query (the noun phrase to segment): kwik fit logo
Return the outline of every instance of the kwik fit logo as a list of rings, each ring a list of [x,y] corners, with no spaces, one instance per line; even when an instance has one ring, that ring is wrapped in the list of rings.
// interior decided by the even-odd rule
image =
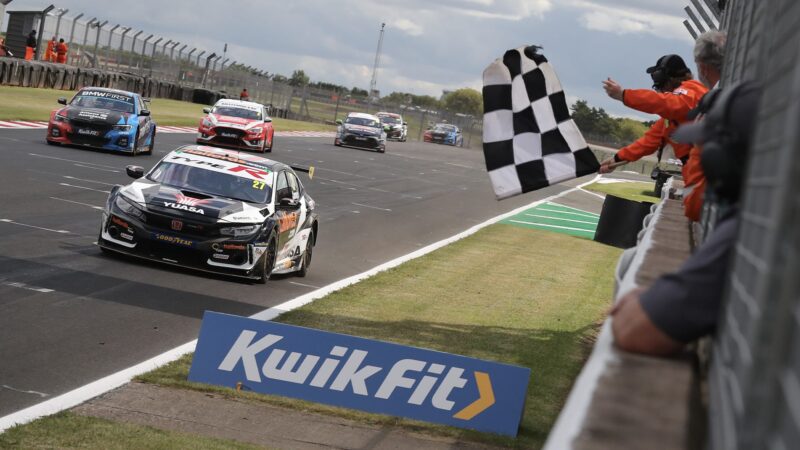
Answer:
[[[520,422],[531,369],[447,353],[272,322],[210,312],[205,312],[189,377],[190,381],[244,389],[265,394],[280,395],[360,410],[515,436]]]
[[[274,380],[307,385],[341,392],[350,389],[353,394],[387,400],[393,397],[400,397],[409,404],[420,405],[429,402],[435,408],[451,412],[456,404],[448,398],[454,390],[463,389],[469,380],[464,377],[465,369],[410,358],[397,361],[389,368],[365,364],[368,351],[333,345],[328,355],[322,356],[288,351],[278,347],[284,336],[269,334],[257,340],[255,331],[245,330],[240,335],[217,369],[231,372],[241,362],[247,381],[258,383]],[[481,397],[455,413],[453,417],[468,421],[493,405],[495,400],[489,373],[473,372]],[[368,391],[367,380],[373,377],[383,378],[375,392]],[[258,356],[265,362],[259,366]]]

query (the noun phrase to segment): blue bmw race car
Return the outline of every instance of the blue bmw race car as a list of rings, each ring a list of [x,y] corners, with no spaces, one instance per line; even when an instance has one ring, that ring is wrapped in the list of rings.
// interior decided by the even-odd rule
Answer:
[[[59,98],[58,103],[66,106],[52,112],[47,130],[47,143],[53,145],[60,144],[85,146],[123,152],[134,155],[138,153],[152,154],[155,141],[156,125],[151,118],[143,97],[135,93],[112,89],[87,87],[80,90],[67,105],[66,98]]]

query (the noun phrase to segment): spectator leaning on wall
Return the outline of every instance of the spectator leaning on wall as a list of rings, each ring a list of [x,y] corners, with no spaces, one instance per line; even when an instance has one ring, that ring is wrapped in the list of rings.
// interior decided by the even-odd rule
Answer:
[[[601,162],[600,173],[608,173],[613,171],[613,164],[625,161],[631,162],[658,151],[665,142],[671,144],[677,158],[684,162],[688,160],[691,145],[677,144],[668,138],[679,124],[686,122],[688,112],[696,107],[701,97],[706,93],[707,89],[703,84],[693,79],[690,71],[680,56],[672,54],[660,57],[655,65],[647,69],[653,81],[653,90],[643,89],[625,89],[609,77],[603,82],[604,88],[609,97],[623,102],[626,106],[641,112],[660,115],[660,117],[643,136],[632,144],[621,149],[612,157]]]
[[[700,35],[696,41],[694,49],[694,57],[698,70],[698,78],[704,85],[713,90],[718,86],[722,71],[726,44],[726,34],[720,31],[712,30]],[[684,202],[685,216],[694,221],[699,221],[701,214],[706,183],[700,162],[701,147],[696,145],[691,150],[686,164],[684,184]],[[705,112],[699,106],[695,115],[698,120],[702,120],[702,116]],[[709,90],[707,95],[712,95]]]
[[[738,205],[744,180],[748,149],[754,130],[761,90],[755,83],[745,82],[721,92],[716,98],[704,120],[680,128],[673,137],[678,141],[700,143],[705,148],[700,159],[709,190],[713,193],[723,211],[720,220],[708,238],[678,271],[661,276],[647,290],[637,289],[622,296],[612,310],[612,329],[616,346],[630,352],[657,355],[668,355],[679,351],[686,344],[716,331],[738,228]]]

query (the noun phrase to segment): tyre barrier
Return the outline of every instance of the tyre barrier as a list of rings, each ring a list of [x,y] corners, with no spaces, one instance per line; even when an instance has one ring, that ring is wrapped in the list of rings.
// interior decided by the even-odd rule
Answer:
[[[76,90],[86,86],[93,86],[117,89],[139,93],[146,97],[171,99],[206,104],[211,104],[227,96],[222,92],[184,86],[176,83],[157,80],[130,73],[108,71],[100,69],[78,67],[41,61],[32,61],[8,57],[0,57],[0,85],[65,90]]]

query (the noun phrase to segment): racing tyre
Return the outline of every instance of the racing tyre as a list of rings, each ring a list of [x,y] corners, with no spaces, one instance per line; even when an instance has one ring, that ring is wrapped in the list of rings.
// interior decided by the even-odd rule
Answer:
[[[139,138],[138,127],[136,131],[136,135],[131,152],[128,154],[131,156],[135,156],[138,154],[139,142]]]
[[[150,144],[146,153],[148,156],[153,154],[156,136],[156,129],[154,128],[150,143]]]
[[[46,142],[48,145],[55,146],[60,146],[60,143],[48,140],[46,140]]]
[[[264,152],[271,153],[274,146],[274,133],[273,136],[271,140],[270,139],[270,144],[268,148],[265,148]]]
[[[379,146],[377,149],[378,152],[381,153],[385,153],[386,149],[385,145],[383,146]]]
[[[297,277],[304,277],[307,275],[311,262],[312,258],[314,241],[315,238],[313,230],[311,232],[308,239],[308,243],[305,251],[302,257],[301,263],[301,267],[297,273]]]
[[[340,147],[342,146],[341,142],[337,139],[335,139],[334,144],[335,146]]]
[[[257,282],[260,284],[265,284],[268,280],[274,268],[275,261],[277,254],[277,237],[273,232],[268,241],[267,250],[257,265],[256,274],[258,277]]]

